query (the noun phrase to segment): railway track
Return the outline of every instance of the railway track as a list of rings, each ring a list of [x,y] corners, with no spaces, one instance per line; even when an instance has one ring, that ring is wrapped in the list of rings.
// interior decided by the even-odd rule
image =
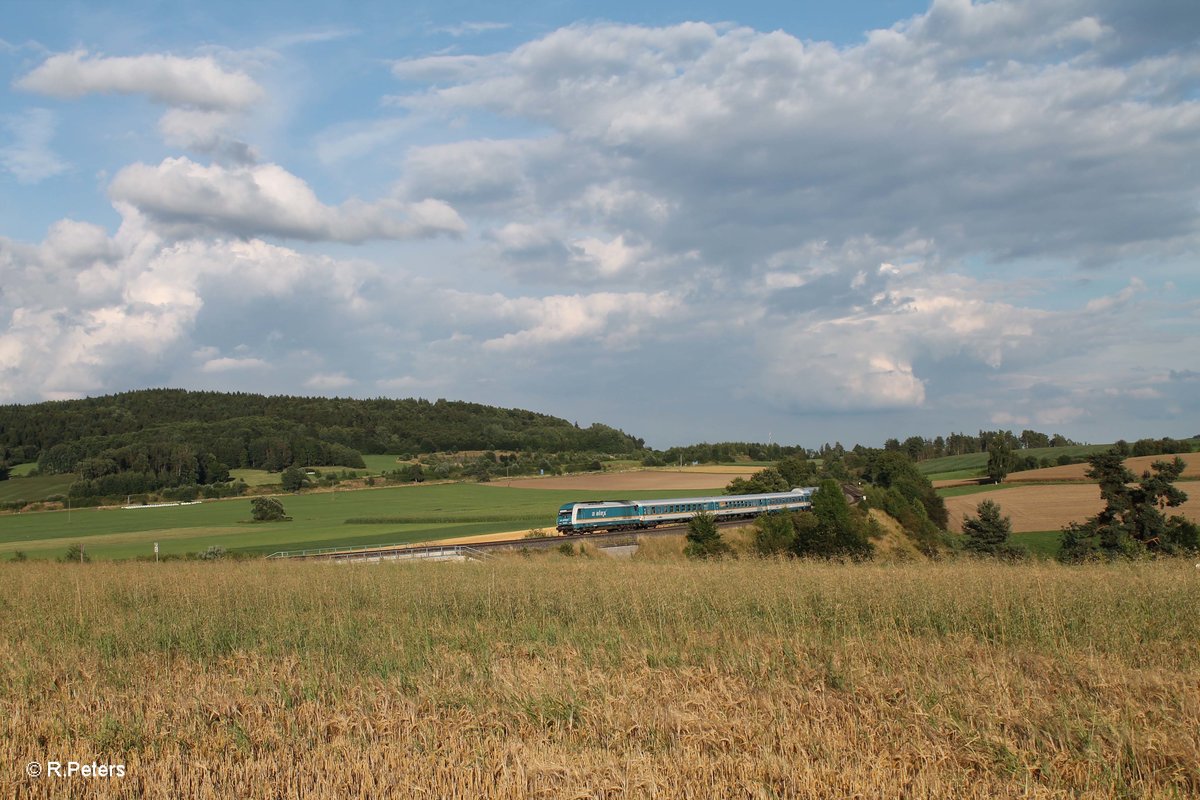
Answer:
[[[687,524],[674,524],[651,529],[596,533],[556,535],[532,539],[527,538],[456,545],[451,542],[435,545],[411,545],[377,546],[297,552],[283,551],[271,554],[267,558],[279,560],[368,561],[432,558],[482,558],[504,552],[558,548],[565,543],[571,544],[589,542],[602,547],[612,547],[636,544],[639,537],[653,537],[686,533]],[[718,527],[725,528],[746,525],[745,520],[718,522]]]

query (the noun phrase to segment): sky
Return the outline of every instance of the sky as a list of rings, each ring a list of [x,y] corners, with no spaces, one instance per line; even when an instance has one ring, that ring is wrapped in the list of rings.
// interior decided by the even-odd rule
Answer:
[[[27,403],[159,386],[329,396],[447,398],[522,408],[620,427],[656,446],[727,440],[880,445],[885,438],[1002,428],[1058,432],[1083,442],[1200,434],[1200,11],[1193,0],[1026,0],[826,3],[529,1],[510,8],[480,2],[248,3],[53,3],[0,0],[0,403]]]

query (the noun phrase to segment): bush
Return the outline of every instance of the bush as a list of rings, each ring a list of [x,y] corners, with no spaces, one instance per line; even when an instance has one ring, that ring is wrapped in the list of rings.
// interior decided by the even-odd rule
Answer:
[[[203,552],[198,555],[198,558],[202,560],[217,560],[223,558],[227,555],[226,549],[216,545],[214,545],[209,547]]]
[[[795,547],[796,535],[796,527],[794,521],[794,515],[790,513],[774,513],[761,515],[755,520],[754,549],[759,555],[766,556],[782,555],[788,553]]]
[[[305,471],[296,465],[292,465],[286,469],[281,474],[281,479],[282,487],[285,491],[292,492],[298,491],[306,485],[308,481]]]
[[[63,557],[58,560],[62,563],[78,563],[82,562],[87,563],[91,561],[91,557],[87,555],[83,546],[79,544],[73,544],[67,550]]]
[[[690,558],[706,559],[712,557],[718,557],[731,553],[731,548],[722,539],[713,516],[706,512],[702,511],[695,514],[688,523],[687,543],[684,553]]]

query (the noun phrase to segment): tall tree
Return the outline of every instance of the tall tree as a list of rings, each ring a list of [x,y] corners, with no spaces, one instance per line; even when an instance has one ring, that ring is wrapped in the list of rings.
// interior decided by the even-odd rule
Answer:
[[[1015,459],[1009,442],[1002,436],[994,436],[989,443],[988,449],[987,475],[994,483],[1001,483],[1015,467]]]

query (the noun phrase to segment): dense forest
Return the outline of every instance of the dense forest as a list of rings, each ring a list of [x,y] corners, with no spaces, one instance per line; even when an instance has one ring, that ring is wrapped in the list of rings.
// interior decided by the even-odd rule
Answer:
[[[549,415],[464,402],[445,401],[300,397],[155,389],[78,400],[0,406],[0,463],[16,464],[36,461],[41,474],[77,474],[80,480],[70,493],[80,497],[127,495],[185,486],[208,485],[229,481],[229,469],[252,468],[280,471],[294,465],[363,467],[362,453],[429,453],[446,451],[503,450],[530,453],[593,452],[624,454],[641,450],[644,441],[599,423],[586,428]]]
[[[609,426],[595,424],[586,428],[549,415],[458,401],[413,399],[370,399],[276,396],[241,393],[204,392],[168,389],[149,389],[93,398],[26,405],[0,406],[0,449],[6,450],[12,463],[35,460],[43,450],[85,439],[142,433],[151,428],[161,429],[168,439],[177,439],[171,427],[193,422],[196,426],[186,436],[247,419],[246,426],[289,423],[292,433],[366,453],[434,452],[459,450],[594,451],[626,453],[640,449],[644,442]]]

